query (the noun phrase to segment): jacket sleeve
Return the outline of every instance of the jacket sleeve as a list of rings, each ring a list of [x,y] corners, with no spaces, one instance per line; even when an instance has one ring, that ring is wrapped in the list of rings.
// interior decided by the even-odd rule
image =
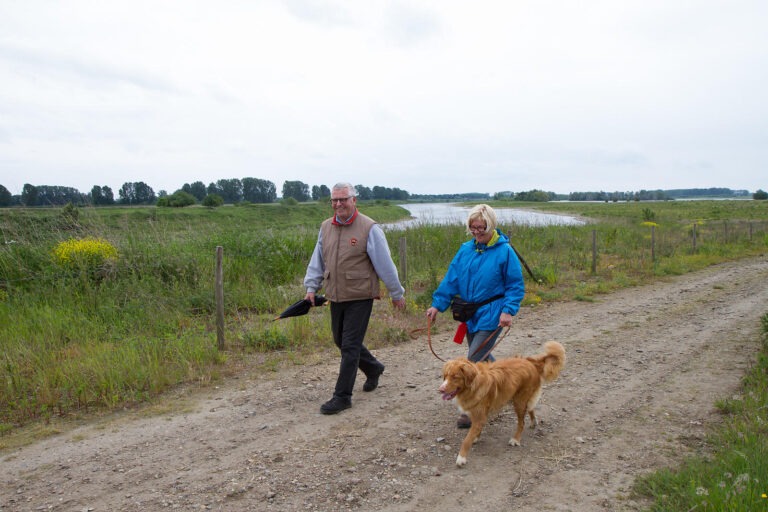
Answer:
[[[461,266],[460,259],[461,248],[453,258],[443,279],[433,294],[431,305],[441,312],[445,311],[449,307],[452,300],[455,295],[459,294],[459,277],[463,272],[458,268]]]
[[[390,296],[392,300],[399,300],[404,297],[405,290],[399,281],[399,277],[397,269],[392,259],[388,244],[383,231],[378,224],[374,224],[369,233],[366,249],[375,271],[378,276],[388,289]]]
[[[304,286],[308,292],[317,292],[322,286],[325,266],[322,255],[322,230],[318,233],[318,238],[304,278]]]
[[[515,316],[519,310],[520,304],[524,297],[525,289],[521,266],[519,260],[511,246],[508,246],[507,262],[505,266],[505,277],[504,304],[501,311]]]

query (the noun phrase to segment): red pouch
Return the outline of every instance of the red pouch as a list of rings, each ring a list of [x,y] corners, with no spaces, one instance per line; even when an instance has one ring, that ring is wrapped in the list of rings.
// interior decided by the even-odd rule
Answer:
[[[464,340],[467,333],[467,325],[465,322],[461,322],[458,326],[456,332],[454,336],[453,341],[458,344],[462,344]]]

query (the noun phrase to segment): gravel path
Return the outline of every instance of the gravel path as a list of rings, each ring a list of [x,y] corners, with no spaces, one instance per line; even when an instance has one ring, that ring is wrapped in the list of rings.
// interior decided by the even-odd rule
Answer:
[[[352,408],[336,416],[322,416],[317,409],[332,393],[337,366],[335,354],[320,364],[292,367],[258,378],[242,376],[184,398],[184,407],[164,414],[128,413],[103,419],[19,449],[0,451],[0,511],[125,511],[135,510],[308,511],[515,510],[563,511],[636,510],[641,506],[628,497],[635,476],[672,463],[700,447],[707,428],[719,420],[713,402],[738,393],[740,380],[756,356],[761,316],[768,310],[768,257],[720,265],[653,284],[598,297],[596,301],[545,305],[521,310],[509,335],[496,350],[496,356],[538,353],[543,343],[553,338],[564,344],[569,359],[559,379],[545,388],[537,413],[543,423],[535,430],[525,429],[522,448],[506,445],[516,422],[507,410],[488,425],[462,470],[453,463],[465,432],[455,429],[456,407],[441,401],[438,389],[442,364],[428,350],[425,338],[375,351],[387,367],[378,390],[363,394],[359,378]],[[445,358],[464,355],[464,348],[451,342],[452,332],[433,337],[435,350]]]

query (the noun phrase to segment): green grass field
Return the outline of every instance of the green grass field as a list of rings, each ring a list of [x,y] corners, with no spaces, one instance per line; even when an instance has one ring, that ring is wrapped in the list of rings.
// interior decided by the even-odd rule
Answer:
[[[316,239],[319,224],[331,211],[326,204],[309,203],[186,208],[124,207],[102,208],[0,209],[0,315],[2,354],[0,389],[0,422],[6,430],[29,422],[99,408],[113,408],[144,401],[180,383],[211,382],[230,370],[241,354],[263,353],[267,362],[282,358],[296,359],[333,346],[325,315],[311,315],[289,322],[274,322],[274,315],[305,294],[301,282]],[[536,281],[528,277],[525,304],[562,300],[591,300],[596,295],[724,261],[764,253],[768,242],[768,201],[691,201],[657,203],[583,204],[576,203],[512,204],[590,217],[593,221],[583,226],[534,227],[519,225],[501,225],[536,274]],[[393,319],[386,308],[376,308],[368,337],[372,346],[406,341],[411,330],[423,326],[423,312],[459,244],[469,238],[461,226],[424,226],[388,233],[393,258],[402,269],[401,240],[406,244],[408,313]],[[216,246],[223,247],[226,351],[218,351],[215,341],[214,267]],[[361,204],[361,210],[383,223],[398,220],[408,213],[400,207],[385,202]],[[691,239],[696,224],[696,246]]]

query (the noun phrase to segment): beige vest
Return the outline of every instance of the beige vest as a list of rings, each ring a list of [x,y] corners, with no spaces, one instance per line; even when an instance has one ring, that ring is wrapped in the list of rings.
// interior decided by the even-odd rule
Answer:
[[[323,222],[321,226],[322,240],[322,254],[325,265],[324,279],[325,297],[334,302],[341,302],[366,299],[380,298],[380,283],[367,252],[367,243],[370,230],[375,223],[372,219],[358,212],[357,216],[352,224],[344,225],[334,225],[331,218]]]

